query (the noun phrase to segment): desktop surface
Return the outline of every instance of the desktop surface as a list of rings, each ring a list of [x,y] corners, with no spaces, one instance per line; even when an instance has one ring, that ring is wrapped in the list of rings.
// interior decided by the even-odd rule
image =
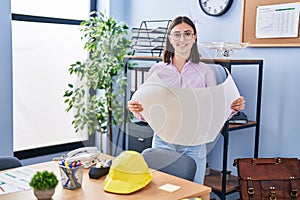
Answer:
[[[140,190],[133,193],[124,195],[105,192],[103,189],[104,176],[99,179],[90,179],[88,173],[90,169],[85,169],[83,178],[82,187],[74,190],[69,190],[63,188],[60,181],[56,188],[55,193],[52,198],[56,200],[64,199],[81,200],[87,199],[89,200],[94,199],[123,200],[149,200],[157,199],[164,200],[172,200],[185,198],[190,197],[201,197],[205,200],[208,200],[210,196],[211,188],[183,179],[164,173],[158,171],[152,170],[153,177],[151,182],[144,188]],[[12,199],[17,200],[32,199],[36,199],[33,193],[33,189],[24,191],[0,195],[0,200],[10,200]],[[41,163],[33,165],[25,166],[23,167],[34,168],[40,170],[44,170],[53,171],[60,178],[58,163],[53,161],[50,162]],[[157,188],[161,186],[168,183],[182,187],[180,189],[174,192],[166,192]],[[107,155],[101,155],[105,157]]]

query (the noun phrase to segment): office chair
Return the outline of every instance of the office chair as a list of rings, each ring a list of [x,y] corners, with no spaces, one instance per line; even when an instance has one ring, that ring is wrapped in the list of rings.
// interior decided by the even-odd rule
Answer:
[[[144,157],[145,160],[148,165],[148,167],[153,169],[173,175],[182,178],[192,181],[193,181],[196,170],[196,164],[194,160],[190,157],[177,152],[172,151],[167,149],[153,148],[147,148],[141,153]]]
[[[0,156],[0,170],[3,170],[17,167],[21,167],[22,165],[21,161],[17,158],[12,156]]]

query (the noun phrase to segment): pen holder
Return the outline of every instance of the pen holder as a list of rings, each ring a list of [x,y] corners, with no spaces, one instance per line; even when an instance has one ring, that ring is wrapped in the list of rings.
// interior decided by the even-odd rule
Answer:
[[[82,184],[83,173],[84,171],[84,167],[83,165],[78,167],[71,168],[64,166],[60,165],[60,170],[62,186],[67,189],[73,190],[77,188],[80,188]]]

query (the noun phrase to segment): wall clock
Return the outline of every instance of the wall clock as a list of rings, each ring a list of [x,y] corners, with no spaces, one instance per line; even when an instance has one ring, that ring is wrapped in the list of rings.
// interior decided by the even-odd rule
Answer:
[[[233,0],[199,0],[199,3],[201,8],[204,13],[210,16],[220,16],[226,13],[230,8],[233,2]]]

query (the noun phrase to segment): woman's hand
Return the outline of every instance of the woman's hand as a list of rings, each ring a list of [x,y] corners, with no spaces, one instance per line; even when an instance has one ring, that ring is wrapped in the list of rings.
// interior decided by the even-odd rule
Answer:
[[[139,102],[134,100],[130,100],[129,102],[128,100],[128,108],[134,115],[134,116],[142,121],[146,121],[145,120],[140,112],[141,112],[143,111],[143,107]]]
[[[139,102],[134,100],[130,100],[129,102],[128,100],[128,109],[133,113],[139,113],[143,111],[143,107]]]
[[[232,104],[231,105],[231,109],[235,111],[239,111],[244,109],[245,107],[245,101],[243,96],[239,97],[238,99],[234,100]]]

